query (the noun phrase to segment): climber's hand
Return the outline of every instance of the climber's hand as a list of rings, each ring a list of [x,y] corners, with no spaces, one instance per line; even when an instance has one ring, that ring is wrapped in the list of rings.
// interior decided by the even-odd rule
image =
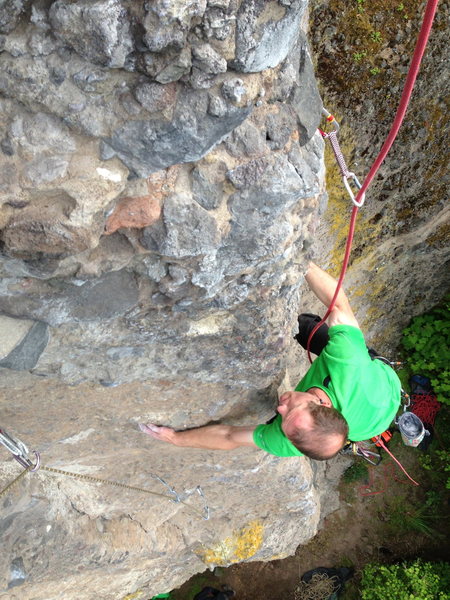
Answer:
[[[150,436],[158,440],[170,443],[175,444],[176,432],[171,428],[162,426],[158,426],[150,423],[146,424],[139,423],[140,430]]]

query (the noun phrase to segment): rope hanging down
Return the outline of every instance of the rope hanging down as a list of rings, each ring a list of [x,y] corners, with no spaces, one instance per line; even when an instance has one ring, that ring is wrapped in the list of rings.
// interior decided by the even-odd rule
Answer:
[[[307,342],[308,359],[312,363],[310,351],[310,343],[313,336],[319,328],[326,320],[334,307],[338,295],[347,269],[354,234],[356,219],[359,208],[364,200],[364,195],[375,176],[395,140],[405,115],[428,40],[439,0],[428,0],[422,24],[399,104],[391,129],[383,145],[355,199],[352,211],[343,262],[335,293],[325,315],[312,331]]]

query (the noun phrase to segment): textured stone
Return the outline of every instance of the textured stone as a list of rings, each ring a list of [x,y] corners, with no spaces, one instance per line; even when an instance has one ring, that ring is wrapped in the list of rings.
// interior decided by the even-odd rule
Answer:
[[[57,0],[50,7],[49,16],[56,36],[73,48],[81,56],[94,63],[115,68],[123,67],[128,54],[133,50],[133,44],[130,32],[130,27],[124,7],[119,0],[82,0],[74,3],[63,0]]]
[[[34,322],[27,320],[22,320],[14,319],[0,314],[0,337],[1,341],[0,350],[0,360],[4,359],[22,340],[26,335]]]
[[[224,187],[226,166],[223,162],[222,165],[217,165],[199,164],[192,172],[192,194],[195,201],[207,210],[212,210],[218,208],[223,199],[224,193]]]
[[[92,245],[91,234],[86,231],[81,231],[74,229],[69,220],[63,214],[64,206],[68,204],[66,197],[62,194],[60,203],[55,197],[55,204],[49,212],[35,209],[23,210],[9,221],[0,238],[12,254],[21,255],[40,253],[51,255],[63,255],[67,253],[74,253],[84,251]],[[60,213],[60,206],[63,207]]]
[[[225,73],[227,70],[227,63],[225,59],[208,44],[203,44],[193,48],[192,52],[193,60],[193,65],[202,71],[213,74]]]
[[[313,76],[314,70],[306,42],[302,42],[300,49],[299,81],[293,92],[292,105],[296,112],[301,145],[306,143],[312,136],[316,130],[321,118],[321,102],[320,97],[315,80]]]
[[[169,108],[175,103],[177,90],[175,85],[163,85],[156,83],[142,83],[136,88],[135,93],[137,100],[141,103],[144,108],[150,112],[154,112]]]
[[[29,4],[29,0],[3,0],[0,3],[0,33],[7,33],[13,30],[17,25],[20,15],[26,8],[27,4]]]
[[[244,155],[252,158],[261,156],[268,151],[268,146],[266,145],[263,133],[256,125],[247,120],[235,129],[225,141],[226,148],[231,155],[238,157]]]
[[[179,80],[184,75],[189,73],[191,66],[191,52],[189,48],[183,48],[179,55],[178,55],[156,73],[155,77],[156,81],[163,84]]]
[[[127,198],[121,199],[115,208],[113,213],[108,218],[105,228],[105,233],[110,234],[124,227],[141,229],[150,225],[160,218],[161,208],[158,202],[151,195],[139,197]]]
[[[268,115],[266,122],[266,137],[269,147],[275,150],[279,149],[286,145],[290,139],[293,131],[296,129],[296,117],[294,109],[290,106],[280,105],[277,111]]]
[[[158,248],[159,252],[165,256],[177,257],[196,256],[209,252],[218,244],[219,234],[215,219],[211,216],[203,208],[186,196],[178,195],[172,195],[165,201],[163,212],[163,217],[167,235]],[[142,239],[145,246],[146,235],[145,231]],[[185,226],[189,222],[189,229]]]
[[[161,52],[169,46],[173,47],[179,50],[184,47],[185,43],[192,19],[203,15],[206,8],[206,0],[191,0],[181,3],[174,0],[156,0],[147,6],[148,11],[144,21],[144,27],[146,31],[144,38],[145,43],[150,50],[156,52]]]
[[[316,531],[320,516],[319,485],[328,489],[327,504],[331,504],[331,481],[327,484],[322,471],[316,471],[306,459],[281,459],[250,449],[221,454],[162,446],[137,430],[137,422],[168,418],[182,427],[211,418],[220,418],[225,409],[223,397],[235,412],[235,423],[246,423],[243,413],[265,419],[271,414],[269,397],[252,396],[238,386],[222,387],[200,384],[196,386],[149,382],[143,386],[132,385],[121,387],[84,386],[63,388],[53,383],[21,373],[16,386],[22,405],[27,407],[28,427],[33,428],[29,415],[39,415],[40,432],[25,433],[21,409],[9,412],[10,433],[16,434],[32,448],[40,447],[42,464],[138,486],[165,497],[82,481],[41,471],[26,477],[5,501],[0,522],[3,543],[0,597],[12,600],[41,600],[59,596],[64,571],[64,597],[90,600],[96,595],[112,600],[134,593],[149,597],[178,586],[190,573],[243,560],[263,560],[294,552],[299,542],[305,541]],[[1,487],[21,470],[5,460],[0,466]],[[194,490],[200,484],[210,511],[210,521],[202,521],[203,500]],[[187,505],[171,501],[173,494],[154,476],[160,476],[176,491]],[[13,382],[14,372],[1,376],[0,399],[3,409],[5,381]],[[165,409],[161,404],[161,394],[170,399]],[[13,579],[17,581],[16,587],[6,588]],[[106,583],[105,568],[110,572]]]
[[[18,114],[14,119],[11,124],[9,132],[9,138],[13,147],[25,154],[40,154],[44,151],[49,151],[61,154],[68,154],[74,152],[76,148],[76,143],[68,128],[58,119],[54,116],[38,112],[35,114]]]
[[[239,108],[227,104],[225,113],[220,120],[212,117],[207,113],[208,99],[206,92],[193,93],[185,90],[180,96],[171,121],[162,120],[131,121],[115,131],[106,141],[126,165],[139,176],[143,177],[173,164],[197,160],[205,154],[227,134],[244,120],[251,112],[251,107]]]
[[[301,19],[307,6],[307,0],[293,0],[288,5],[282,6],[278,3],[261,0],[244,0],[237,14],[236,39],[236,55],[232,65],[235,70],[246,72],[256,72],[278,66],[288,55],[296,43]]]
[[[0,360],[0,367],[18,370],[28,370],[34,368],[46,346],[49,339],[48,325],[42,322],[34,322],[29,329],[23,338],[5,357]]]
[[[112,318],[123,315],[126,311],[135,307],[138,301],[138,287],[135,277],[125,270],[110,272],[96,279],[87,281],[79,280],[70,283],[56,280],[50,285],[35,281],[25,289],[27,293],[20,295],[13,285],[9,292],[0,297],[0,311],[13,316],[22,317],[26,315],[46,322],[54,326],[67,322],[80,321],[95,321]]]
[[[37,158],[24,166],[24,175],[29,179],[32,184],[37,185],[50,182],[63,177],[66,175],[69,164],[63,157],[54,156],[48,157]]]
[[[231,102],[235,105],[241,105],[246,99],[247,94],[247,90],[242,79],[237,78],[233,78],[228,80],[223,83],[221,90],[222,96],[227,100]]]

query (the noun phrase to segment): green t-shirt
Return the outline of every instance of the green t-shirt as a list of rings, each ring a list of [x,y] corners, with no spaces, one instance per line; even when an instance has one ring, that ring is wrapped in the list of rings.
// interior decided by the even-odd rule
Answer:
[[[372,360],[367,350],[362,332],[358,328],[347,325],[336,325],[329,328],[329,341],[321,353],[315,360],[306,374],[296,387],[296,391],[306,391],[313,387],[321,388],[329,397],[333,405],[345,418],[349,427],[349,439],[356,441],[368,439],[385,431],[393,420],[400,404],[400,394],[401,384],[396,374],[391,367],[379,360]],[[277,456],[298,456],[302,455],[286,437],[281,428],[281,415],[270,424],[257,426],[253,435],[254,444],[266,451]]]

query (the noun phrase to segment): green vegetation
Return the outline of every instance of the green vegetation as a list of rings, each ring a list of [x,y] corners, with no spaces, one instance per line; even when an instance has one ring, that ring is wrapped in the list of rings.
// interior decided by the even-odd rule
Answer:
[[[450,293],[442,303],[423,315],[413,318],[408,327],[403,331],[402,346],[405,356],[406,369],[411,374],[420,374],[430,378],[432,387],[439,401],[445,404],[450,404],[450,298]]]
[[[405,497],[398,497],[389,505],[389,517],[388,528],[393,534],[414,531],[431,538],[435,537],[439,537],[439,534],[433,526],[439,517],[435,514],[434,508],[426,504],[420,504],[409,502]]]
[[[450,587],[450,565],[446,563],[440,563],[424,562],[419,559],[412,562],[385,566],[377,564],[369,564],[364,568],[362,576],[362,600],[411,600],[417,599],[424,600],[449,600],[448,591]]]
[[[402,15],[405,20],[409,19],[409,17],[407,13],[405,11],[405,7],[404,3],[399,3],[399,4],[396,9],[399,13],[403,13],[403,15]]]
[[[374,76],[379,74],[381,71],[378,67],[374,67],[370,69],[370,74]]]
[[[364,58],[367,56],[367,51],[365,50],[362,51],[353,53],[353,59],[356,61],[354,62],[359,62]]]
[[[362,479],[366,479],[368,475],[368,468],[366,463],[362,461],[355,461],[350,467],[346,469],[343,476],[343,480],[347,483],[351,483]]]
[[[373,31],[371,34],[371,40],[377,43],[381,43],[382,41],[382,36],[380,31]]]

